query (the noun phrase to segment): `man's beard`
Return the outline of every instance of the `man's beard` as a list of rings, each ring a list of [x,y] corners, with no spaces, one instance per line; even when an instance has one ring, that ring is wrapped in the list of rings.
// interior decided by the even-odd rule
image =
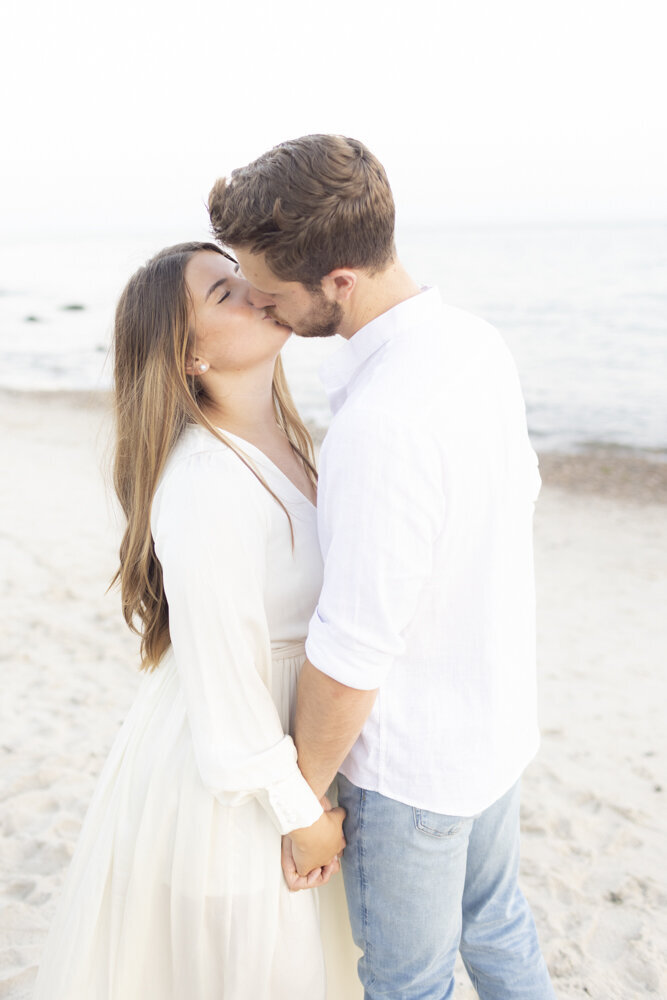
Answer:
[[[330,337],[336,334],[343,320],[343,309],[339,302],[330,302],[321,291],[315,294],[315,302],[310,310],[298,323],[298,328],[294,327],[275,314],[272,310],[267,310],[278,322],[291,327],[294,333],[298,336],[306,338],[323,338]]]

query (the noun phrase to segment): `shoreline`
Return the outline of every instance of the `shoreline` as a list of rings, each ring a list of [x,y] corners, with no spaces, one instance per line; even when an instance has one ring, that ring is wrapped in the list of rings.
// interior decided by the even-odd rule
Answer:
[[[667,504],[667,451],[632,449],[623,446],[592,443],[585,448],[569,451],[537,450],[544,487],[553,488],[577,495],[597,496],[636,504]],[[4,419],[9,419],[12,402],[24,416],[34,406],[48,413],[60,408],[110,414],[112,395],[109,390],[25,390],[0,387],[0,409]],[[307,421],[307,426],[317,446],[322,442],[327,428]]]
[[[576,495],[589,495],[638,504],[667,504],[667,462],[650,457],[651,453],[621,451],[614,448],[604,448],[597,447],[585,452],[539,452],[540,473],[545,487],[558,489]]]
[[[666,465],[625,456],[542,455],[543,490],[535,513],[538,679],[541,749],[523,776],[521,884],[532,908],[557,995],[565,1000],[638,1000],[646,996],[667,996],[667,959],[660,945],[667,934],[667,885],[663,871],[665,775],[667,771],[663,717],[667,680],[657,655],[665,640],[667,525],[662,487]],[[134,699],[139,682],[137,641],[123,623],[118,590],[106,590],[117,565],[121,523],[103,470],[108,461],[110,396],[99,393],[8,393],[0,389],[0,423],[7,474],[0,481],[0,589],[6,609],[3,621],[0,771],[0,996],[29,1000],[45,938],[87,807],[113,740]],[[460,966],[455,1000],[474,1000],[475,994]]]

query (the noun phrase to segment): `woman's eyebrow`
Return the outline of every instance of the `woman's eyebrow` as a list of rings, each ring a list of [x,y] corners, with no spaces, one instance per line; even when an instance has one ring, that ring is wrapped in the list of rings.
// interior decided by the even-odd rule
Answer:
[[[205,302],[213,292],[220,286],[227,282],[227,278],[222,278],[215,282],[209,289],[205,297]]]

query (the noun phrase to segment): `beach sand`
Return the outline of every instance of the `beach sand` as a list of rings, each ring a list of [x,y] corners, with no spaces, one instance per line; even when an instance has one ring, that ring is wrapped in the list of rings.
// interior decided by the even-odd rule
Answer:
[[[531,903],[558,996],[609,1000],[667,996],[667,883],[664,854],[667,819],[667,756],[664,733],[667,522],[667,466],[607,452],[589,456],[545,456],[541,462],[545,483],[536,513],[541,750],[525,774],[523,799],[522,886]],[[105,398],[73,394],[37,395],[1,392],[0,429],[3,477],[0,489],[0,587],[2,591],[0,751],[0,998],[28,998],[49,922],[98,773],[138,685],[137,643],[122,623],[117,592],[104,592],[116,566],[119,525],[100,471],[108,434]],[[462,971],[456,990],[458,1000],[476,996]]]

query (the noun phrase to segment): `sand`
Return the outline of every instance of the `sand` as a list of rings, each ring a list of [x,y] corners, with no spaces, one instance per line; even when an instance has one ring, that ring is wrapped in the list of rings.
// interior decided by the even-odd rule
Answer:
[[[524,778],[522,886],[532,905],[558,996],[615,1000],[667,996],[667,882],[664,849],[667,820],[667,753],[664,730],[667,581],[667,466],[609,452],[590,456],[545,456],[542,464],[545,482],[536,517],[540,694],[543,746]],[[0,637],[0,876],[0,998],[28,998],[49,922],[98,772],[138,685],[136,642],[122,623],[117,592],[104,592],[115,569],[119,525],[100,471],[106,439],[104,398],[71,394],[35,395],[0,392],[0,434],[3,476],[0,492],[0,587],[4,604]],[[463,971],[455,990],[458,1000],[476,996]]]

